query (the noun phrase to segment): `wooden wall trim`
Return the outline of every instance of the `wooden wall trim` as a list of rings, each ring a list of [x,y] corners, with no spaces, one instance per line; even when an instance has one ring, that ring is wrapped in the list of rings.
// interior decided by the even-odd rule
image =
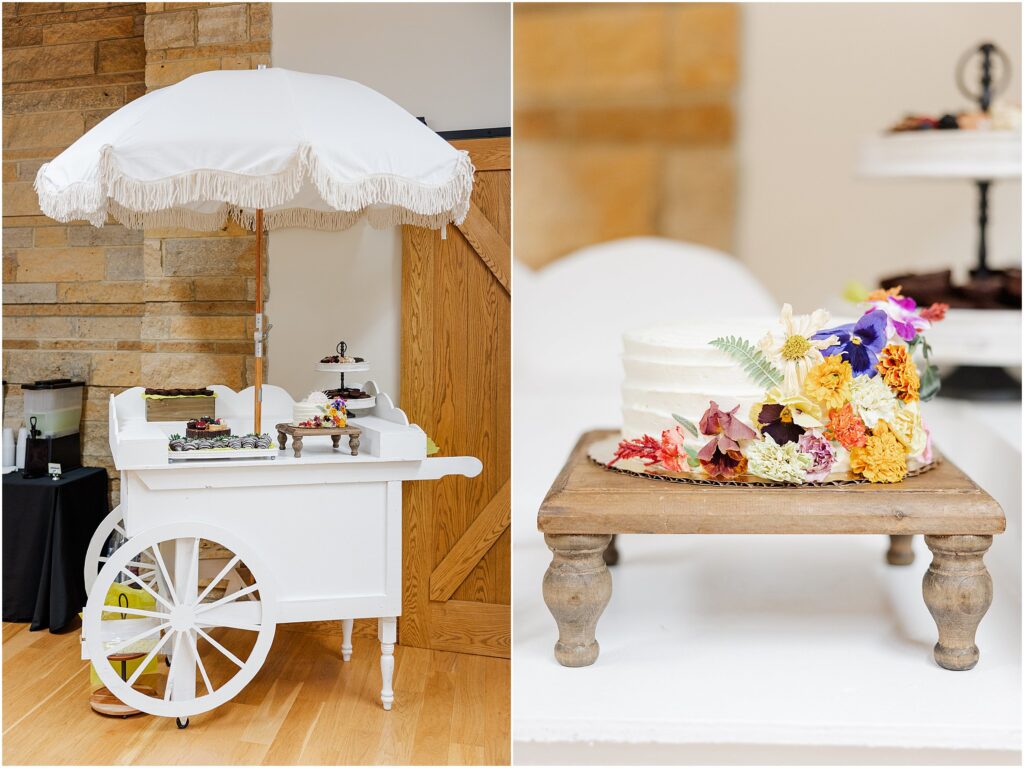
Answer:
[[[508,605],[453,600],[443,603],[431,602],[431,622],[432,648],[436,650],[509,658],[511,647],[510,610]],[[467,627],[471,628],[471,637],[467,635]]]
[[[450,142],[452,146],[458,149],[468,151],[476,171],[495,171],[511,169],[511,146],[510,139],[506,137],[498,138],[470,139],[457,140]]]
[[[436,601],[447,601],[494,543],[510,525],[511,503],[509,482],[507,480],[448,553],[432,572],[430,579],[430,599]]]
[[[511,295],[511,283],[509,275],[511,260],[511,249],[484,214],[475,204],[471,203],[466,218],[458,228],[483,262],[491,272],[508,295]]]

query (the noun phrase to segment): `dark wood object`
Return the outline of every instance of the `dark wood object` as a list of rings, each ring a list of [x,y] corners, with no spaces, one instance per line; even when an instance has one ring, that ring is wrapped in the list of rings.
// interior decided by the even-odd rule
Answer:
[[[360,442],[361,429],[353,426],[326,428],[305,428],[286,423],[276,424],[278,435],[278,442],[281,449],[285,449],[287,438],[289,434],[293,439],[293,450],[295,458],[301,458],[303,437],[309,436],[330,435],[334,448],[340,447],[340,440],[343,435],[349,436],[349,447],[352,456],[357,455]]]

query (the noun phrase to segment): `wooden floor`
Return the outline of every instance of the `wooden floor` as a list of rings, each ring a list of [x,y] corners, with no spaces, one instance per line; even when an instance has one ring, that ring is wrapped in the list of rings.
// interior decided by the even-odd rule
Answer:
[[[401,764],[510,764],[510,664],[507,660],[397,646],[394,709],[388,713],[380,706],[379,644],[364,637],[355,637],[352,661],[342,663],[335,636],[279,630],[268,658],[257,676],[237,697],[216,710],[193,717],[187,730],[178,730],[173,720],[143,715],[126,719],[107,718],[93,713],[88,704],[90,689],[88,662],[80,660],[79,633],[29,632],[27,624],[3,623],[3,763],[8,764],[294,764],[344,765]]]

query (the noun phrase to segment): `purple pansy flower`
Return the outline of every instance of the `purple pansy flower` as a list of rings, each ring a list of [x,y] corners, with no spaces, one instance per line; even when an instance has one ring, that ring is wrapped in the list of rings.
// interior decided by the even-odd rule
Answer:
[[[815,333],[812,339],[823,339],[834,334],[838,339],[838,343],[821,351],[823,356],[842,355],[842,359],[850,363],[854,376],[866,374],[871,377],[877,374],[876,367],[879,352],[886,346],[888,314],[879,308],[867,312],[854,324],[847,324]]]
[[[912,341],[919,333],[930,328],[930,322],[918,314],[915,300],[908,297],[895,297],[889,296],[886,300],[873,302],[874,307],[886,314],[892,331],[902,339],[906,341]]]

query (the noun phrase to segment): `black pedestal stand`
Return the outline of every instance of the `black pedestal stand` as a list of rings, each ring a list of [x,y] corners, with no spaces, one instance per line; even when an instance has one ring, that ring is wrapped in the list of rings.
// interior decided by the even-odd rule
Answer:
[[[1003,368],[976,366],[959,366],[942,379],[939,397],[984,402],[1003,402],[1020,400],[1022,384]],[[958,67],[957,76],[958,86],[965,95],[976,98],[982,111],[988,112],[994,95],[992,71],[992,55],[999,55],[1006,70],[1008,63],[1004,54],[992,43],[984,43],[965,57]],[[978,192],[978,236],[977,265],[969,272],[973,278],[984,278],[994,275],[987,263],[987,236],[989,193],[991,180],[975,180]],[[981,66],[980,91],[975,94],[968,91],[962,79],[967,59],[975,53],[980,53],[982,58]]]

